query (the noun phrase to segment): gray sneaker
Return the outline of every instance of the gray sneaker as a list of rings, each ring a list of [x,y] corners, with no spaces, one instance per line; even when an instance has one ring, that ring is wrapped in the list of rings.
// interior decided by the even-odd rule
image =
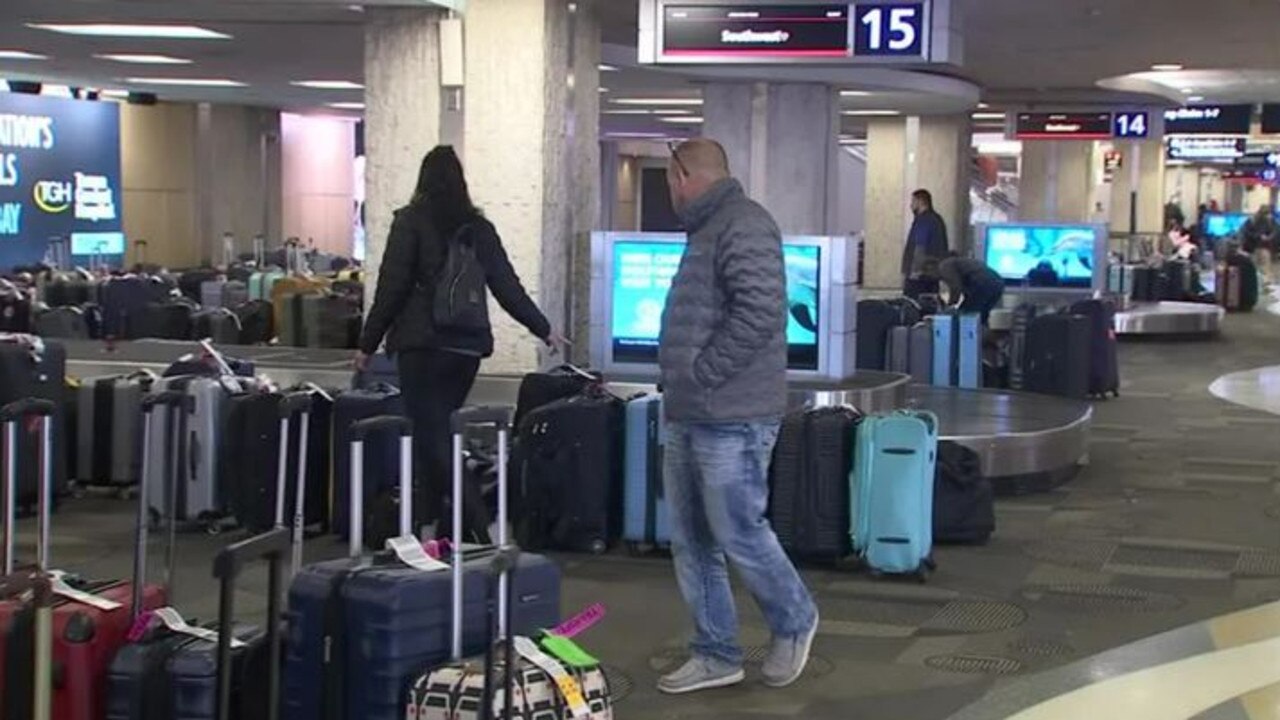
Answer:
[[[745,680],[745,673],[742,667],[714,659],[694,656],[678,669],[660,678],[658,684],[659,691],[668,694],[681,694],[735,685]]]
[[[789,686],[801,676],[808,662],[813,641],[819,625],[816,615],[811,629],[800,635],[783,638],[773,638],[770,649],[762,668],[763,682],[768,686],[778,688]]]

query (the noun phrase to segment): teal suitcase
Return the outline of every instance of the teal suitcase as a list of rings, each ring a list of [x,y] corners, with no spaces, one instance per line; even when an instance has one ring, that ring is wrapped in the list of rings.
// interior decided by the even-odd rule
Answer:
[[[927,411],[903,411],[890,414],[869,416],[856,429],[853,468],[850,475],[851,537],[853,550],[874,573],[915,574],[923,581],[931,569],[933,497],[938,435],[937,417]]]

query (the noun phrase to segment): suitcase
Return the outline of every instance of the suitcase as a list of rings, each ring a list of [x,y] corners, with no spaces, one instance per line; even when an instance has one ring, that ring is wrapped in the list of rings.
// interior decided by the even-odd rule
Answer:
[[[938,428],[937,417],[925,411],[905,411],[887,415],[867,416],[857,427],[849,493],[852,548],[874,573],[916,574],[923,581],[932,567],[932,517]]]
[[[993,485],[983,475],[979,456],[973,450],[952,441],[943,441],[938,444],[932,515],[933,539],[935,543],[981,544],[986,542],[996,528]]]
[[[520,479],[520,509],[517,525],[517,541],[523,547],[533,551],[553,549],[602,554],[619,538],[623,509],[622,490],[624,403],[610,395],[592,392],[556,401],[533,410],[523,419],[520,427],[517,457]]]
[[[205,279],[200,285],[199,296],[196,298],[202,307],[208,309],[223,307],[226,280],[219,277]]]
[[[667,546],[670,542],[670,518],[663,485],[663,465],[666,434],[661,395],[648,395],[628,401],[625,412],[624,523],[623,530],[624,540],[637,546]]]
[[[900,298],[892,300],[883,300],[875,299],[859,301],[857,305],[857,326],[858,332],[856,358],[856,368],[868,370],[882,370],[885,366],[889,331],[894,327],[902,325],[911,326],[921,320],[918,306],[909,299]]]
[[[100,293],[103,316],[103,337],[118,339],[136,339],[144,337],[147,329],[142,319],[148,305],[164,301],[169,295],[170,287],[159,279],[148,276],[125,276],[108,280],[100,289]]]
[[[1223,265],[1217,268],[1215,272],[1215,292],[1218,304],[1230,312],[1240,311],[1242,305],[1240,268]]]
[[[1013,311],[1010,331],[1008,384],[1010,389],[1019,391],[1026,390],[1027,344],[1029,327],[1036,315],[1036,309],[1034,305],[1024,304],[1019,306]]]
[[[1027,329],[1026,344],[1024,389],[1030,392],[1080,399],[1088,397],[1091,368],[1090,320],[1081,316],[1058,313],[1034,317]]]
[[[230,279],[222,287],[222,293],[218,305],[224,308],[231,309],[235,308],[250,300],[248,286],[244,280]]]
[[[38,398],[53,401],[58,407],[54,423],[53,452],[55,465],[53,478],[55,498],[66,493],[68,476],[66,443],[65,406],[67,401],[66,374],[66,349],[58,342],[45,342],[33,336],[0,334],[0,405],[28,398]],[[33,509],[37,499],[38,473],[33,463],[20,468],[16,496],[18,506]],[[33,458],[39,451],[39,435],[34,427],[22,427],[20,433],[20,455]]]
[[[1070,313],[1087,318],[1090,332],[1089,349],[1089,372],[1088,393],[1090,397],[1104,398],[1110,395],[1119,396],[1119,384],[1118,351],[1115,330],[1115,305],[1109,301],[1092,299],[1074,303],[1070,308]]]
[[[189,340],[193,338],[194,330],[193,318],[197,308],[194,303],[185,298],[176,298],[161,302],[148,304],[143,311],[141,325],[143,329],[138,337],[154,339],[175,340]]]
[[[1249,256],[1239,253],[1228,255],[1225,262],[1229,268],[1237,268],[1240,281],[1240,299],[1238,311],[1245,312],[1251,312],[1258,303],[1260,290],[1259,285],[1259,276],[1256,264]]]
[[[301,308],[303,347],[343,349],[352,347],[350,343],[349,319],[360,314],[359,306],[346,297],[332,294],[302,294],[298,298]]]
[[[284,522],[283,508],[294,508],[298,502],[296,487],[304,488],[304,506],[308,511],[300,527],[321,522],[328,489],[327,478],[318,478],[311,465],[317,427],[312,414],[312,393],[308,391],[293,391],[288,393],[254,393],[235,396],[230,399],[226,434],[221,449],[223,473],[230,511],[239,526],[252,532],[263,532]],[[277,497],[283,486],[287,493],[282,502]],[[295,477],[296,484],[285,484],[284,477]],[[281,452],[286,462],[281,464]],[[320,433],[322,441],[327,433]]]
[[[78,399],[76,436],[78,444],[75,478],[82,483],[113,486],[123,488],[137,484],[141,478],[142,447],[141,416],[143,398],[157,377],[149,371],[144,370],[129,375],[85,379],[75,392]]]
[[[357,389],[344,392],[334,397],[332,430],[333,475],[330,526],[332,532],[343,538],[349,537],[351,499],[350,490],[352,485],[350,455],[353,437],[352,429],[359,421],[378,416],[404,416],[403,402],[399,389],[389,385],[375,385],[365,389]],[[378,499],[393,496],[398,483],[397,444],[385,436],[376,436],[364,448],[367,476],[372,479],[362,485],[364,495],[362,507],[368,509],[380,506]],[[372,538],[375,549],[379,549],[385,537]],[[365,522],[366,527],[374,523]]]
[[[930,317],[910,328],[909,345],[908,371],[914,383],[926,385],[932,383],[933,363],[933,331]]]
[[[783,548],[796,557],[838,559],[848,555],[850,526],[849,471],[852,462],[854,429],[861,416],[850,407],[825,407],[795,411],[789,414],[783,420],[770,468],[769,481],[770,496],[769,518]]]
[[[976,314],[961,313],[952,311],[932,316],[933,345],[932,364],[933,385],[976,389],[981,387],[982,364],[981,351],[982,332],[981,317]]]
[[[130,607],[136,604],[149,609],[164,605],[166,591],[160,586],[121,581],[84,584],[84,589],[93,595],[92,600],[68,597],[65,591],[55,590],[58,594],[53,610],[53,659],[59,675],[53,691],[53,717],[57,720],[97,720],[104,712],[107,670],[112,658],[123,644],[130,625]],[[33,415],[42,416],[41,435],[51,432],[59,409],[56,403],[32,399],[8,405],[0,414],[0,421],[6,422],[6,436],[13,437],[20,422]],[[43,569],[51,566],[48,542],[52,492],[39,493],[37,504],[44,529],[40,534],[38,567]],[[12,548],[11,523],[6,525],[5,548]],[[50,457],[41,450],[40,467],[51,467]],[[142,577],[140,573],[139,553],[135,553],[135,577]],[[12,557],[5,558],[6,572],[12,568]],[[49,473],[45,472],[43,486],[48,487]],[[0,617],[6,614],[6,606],[0,606]],[[6,686],[11,675],[6,671]],[[38,463],[19,463],[33,466]]]
[[[955,385],[957,377],[956,356],[955,348],[958,338],[955,314],[945,313],[931,317],[931,329],[933,334],[932,351],[932,384],[941,387],[950,387]]]
[[[597,373],[567,364],[545,371],[530,373],[523,377],[518,392],[514,426],[518,432],[524,417],[533,410],[555,401],[579,395],[588,389],[601,384],[603,378]]]
[[[234,345],[240,343],[242,331],[240,318],[233,312],[223,307],[215,307],[195,313],[192,318],[193,331],[191,336],[197,339],[207,339],[218,345]]]
[[[1156,299],[1168,301],[1187,301],[1191,294],[1191,271],[1189,262],[1181,260],[1167,260],[1160,270],[1163,280],[1163,294]]]
[[[33,305],[30,295],[26,292],[15,288],[11,290],[0,291],[0,332],[15,333],[31,333],[33,328]]]
[[[28,569],[21,572],[0,577],[0,712],[4,718],[32,718],[36,720],[51,720],[54,667],[52,655],[52,613],[54,598],[49,578],[37,569]],[[4,661],[6,657],[25,660],[7,668]]]
[[[288,631],[284,685],[284,717],[290,720],[315,720],[331,716],[368,720],[398,720],[404,717],[410,684],[424,669],[448,660],[459,636],[450,637],[449,609],[455,600],[462,600],[461,644],[464,653],[481,652],[487,639],[487,594],[493,582],[488,573],[489,552],[467,553],[462,568],[466,592],[459,598],[449,572],[428,572],[410,567],[395,554],[384,552],[362,557],[363,540],[358,523],[352,530],[349,558],[307,566],[296,576],[289,592]],[[511,627],[522,634],[554,626],[559,620],[560,577],[555,565],[543,556],[523,555],[511,584],[515,599]],[[398,430],[401,467],[411,466],[411,425],[404,418],[368,418],[352,429],[353,457],[364,455],[363,445],[388,429]],[[455,414],[455,431],[477,423],[497,424],[499,442],[503,447],[508,440],[510,409],[469,408]],[[461,528],[462,461],[454,457],[454,528]],[[506,526],[507,477],[499,464],[499,529]],[[357,501],[349,511],[351,517],[360,518],[363,474],[357,464],[352,476]],[[411,537],[408,503],[401,504],[400,532]],[[401,480],[401,498],[411,498],[410,482]],[[461,449],[462,438],[455,436],[455,452]]]
[[[235,307],[234,311],[241,321],[241,333],[240,344],[253,345],[270,343],[275,337],[274,310],[269,302],[256,300],[252,300]]]
[[[205,304],[204,293],[204,283],[219,282],[220,274],[216,269],[208,268],[200,268],[183,272],[178,276],[177,284],[180,294],[194,303]]]
[[[911,352],[910,348],[912,327],[904,326],[895,326],[889,330],[888,340],[886,350],[886,364],[884,369],[889,372],[901,374],[910,374],[910,360]]]
[[[398,365],[395,359],[384,353],[379,353],[370,357],[367,369],[362,371],[358,371],[353,375],[351,387],[355,389],[396,388],[400,385]]]
[[[296,347],[305,345],[303,333],[304,323],[299,295],[318,294],[328,290],[330,281],[326,279],[305,277],[300,275],[289,275],[278,280],[272,285],[269,299],[273,305],[275,325],[281,344]]]
[[[215,718],[217,649],[218,638],[210,638],[208,632],[191,631],[185,626],[175,630],[167,621],[157,627],[156,617],[140,624],[136,612],[132,626],[145,628],[137,640],[121,649],[112,662],[108,678],[108,704],[105,720],[166,720],[170,718]],[[218,624],[206,629],[216,631],[229,626],[237,639],[249,642],[248,647],[232,648],[233,695],[239,700],[234,717],[255,718],[266,717],[266,693],[257,680],[267,660],[258,642],[263,635],[250,627],[234,625],[223,615]],[[181,405],[186,398],[179,393],[171,392],[150,396],[149,404]],[[301,527],[295,523],[295,529],[289,532],[293,540],[292,557],[299,557],[301,547]],[[282,513],[277,519],[275,533],[286,531]],[[173,549],[171,545],[167,572],[172,577]],[[268,610],[268,617],[278,617],[278,607]],[[173,479],[178,473],[169,472]],[[170,450],[174,447],[171,435]]]
[[[284,272],[278,269],[265,269],[250,275],[248,286],[250,300],[271,302],[273,287],[277,281],[285,277]]]
[[[34,333],[42,338],[53,339],[89,340],[91,335],[89,325],[83,310],[78,307],[54,307],[40,310],[36,312],[34,323]]]
[[[55,273],[50,282],[45,285],[42,295],[43,300],[49,307],[79,307],[92,302],[98,302],[98,284],[90,277],[76,272],[72,273]]]

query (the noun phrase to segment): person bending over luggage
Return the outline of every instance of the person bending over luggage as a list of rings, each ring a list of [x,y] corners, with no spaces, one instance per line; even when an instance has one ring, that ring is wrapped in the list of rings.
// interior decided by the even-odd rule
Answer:
[[[1002,298],[1004,290],[1004,282],[1001,276],[980,260],[952,255],[936,265],[937,276],[949,287],[951,304],[962,312],[981,314],[984,325],[988,321],[990,312],[998,306]]]
[[[355,363],[358,370],[367,369],[369,360],[385,337],[388,352],[396,355],[405,407],[414,427],[416,527],[439,519],[451,485],[450,415],[465,403],[483,359],[494,351],[494,337],[486,314],[477,321],[448,318],[436,306],[437,284],[460,275],[446,267],[451,244],[467,243],[475,253],[453,252],[453,258],[473,262],[484,275],[477,306],[484,304],[485,285],[504,310],[534,335],[553,348],[564,342],[524,289],[506,253],[496,229],[472,203],[460,161],[451,146],[438,146],[425,155],[410,203],[396,211],[379,272],[375,296],[361,336]],[[486,528],[467,528],[468,532],[484,532]]]
[[[659,354],[668,435],[663,473],[671,517],[672,551],[677,582],[695,623],[690,660],[658,681],[659,691],[676,694],[738,684],[745,675],[727,563],[731,561],[760,608],[774,636],[763,669],[764,683],[779,688],[793,683],[803,672],[818,625],[817,607],[764,515],[768,504],[768,467],[786,406],[787,302],[781,233],[769,213],[746,196],[741,185],[729,176],[726,152],[714,141],[698,138],[673,147],[667,173],[673,205],[690,237],[663,312]]]

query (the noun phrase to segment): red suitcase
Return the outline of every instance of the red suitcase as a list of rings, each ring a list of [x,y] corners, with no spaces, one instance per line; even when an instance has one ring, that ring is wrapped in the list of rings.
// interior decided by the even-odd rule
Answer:
[[[164,606],[167,592],[161,585],[145,585],[135,596],[134,584],[128,581],[86,584],[85,588],[94,598],[114,604],[114,608],[97,607],[84,600],[66,597],[64,588],[55,587],[53,615],[53,636],[54,682],[53,716],[54,720],[99,720],[104,714],[106,672],[119,646],[123,646],[131,621],[131,605],[136,600],[149,609]],[[49,533],[51,472],[50,433],[54,403],[40,400],[22,400],[0,409],[0,420],[5,430],[5,489],[13,489],[18,467],[10,451],[21,422],[42,422],[40,517],[38,552],[38,568],[49,568]],[[5,717],[22,717],[10,713],[8,683],[17,684],[21,672],[7,666],[8,648],[22,648],[21,638],[13,637],[14,621],[24,606],[15,602],[2,602],[0,608],[0,694],[5,703]],[[141,550],[146,534],[145,496],[140,496],[142,511],[139,518],[139,550],[135,555],[135,575],[141,580],[145,555]],[[13,523],[5,522],[3,539],[4,575],[10,575],[13,569]]]

